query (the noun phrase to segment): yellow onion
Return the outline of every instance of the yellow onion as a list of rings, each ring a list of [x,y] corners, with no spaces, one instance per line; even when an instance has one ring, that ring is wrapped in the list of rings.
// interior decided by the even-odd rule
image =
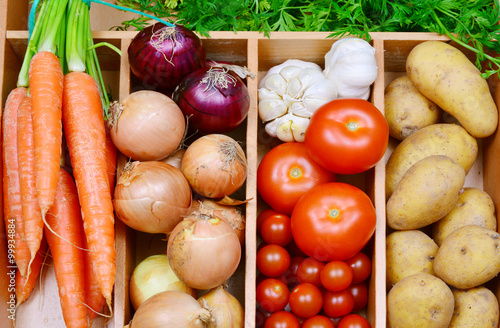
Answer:
[[[181,110],[173,100],[167,96],[157,91],[141,90],[132,93],[128,96],[120,103],[114,103],[112,107],[112,114],[109,123],[111,127],[110,133],[112,141],[120,152],[134,160],[143,161],[160,160],[168,156],[178,148],[184,136],[185,128],[185,119]]]
[[[175,226],[182,220],[182,216],[189,214],[192,200],[191,190],[181,171],[168,164],[158,161],[152,161],[142,162],[136,161],[128,164],[123,171],[116,184],[113,205],[118,218],[128,226],[136,230],[149,233],[170,233]]]
[[[162,328],[167,327],[174,328],[178,327],[189,328],[202,328],[207,327],[207,322],[209,322],[211,317],[209,311],[205,309],[199,304],[195,298],[183,292],[177,291],[163,291],[151,297],[143,303],[136,311],[132,320],[129,324],[129,328]]]
[[[210,198],[219,198],[230,195],[239,189],[243,184],[246,178],[247,163],[245,154],[242,148],[235,140],[228,136],[220,134],[210,134],[199,138],[192,143],[187,149],[182,160],[182,171],[189,182],[193,190],[200,195]]]
[[[191,213],[176,226],[169,236],[167,247],[167,256],[172,269],[180,280],[190,287],[200,290],[210,289],[226,282],[237,269],[241,256],[241,247],[237,236],[230,224],[212,215]]]
[[[182,159],[186,151],[186,149],[184,148],[180,148],[175,151],[169,156],[161,161],[171,165],[175,167],[180,170],[182,169]]]
[[[240,328],[244,327],[244,311],[239,301],[225,289],[223,285],[220,285],[202,296],[198,298],[198,302],[211,313],[211,319],[208,323],[207,328]]]
[[[239,207],[235,206],[223,205],[219,204],[213,200],[202,197],[199,199],[197,199],[192,203],[191,212],[201,211],[199,210],[207,211],[211,212],[213,215],[226,221],[229,223],[237,235],[241,245],[245,244],[244,243],[245,237],[245,217]]]
[[[186,285],[181,281],[177,277],[169,265],[168,258],[166,254],[151,255],[139,263],[133,272],[130,281],[130,299],[135,310],[145,301],[152,296],[160,292],[168,290],[175,290],[187,293],[193,297],[196,297],[197,291]]]

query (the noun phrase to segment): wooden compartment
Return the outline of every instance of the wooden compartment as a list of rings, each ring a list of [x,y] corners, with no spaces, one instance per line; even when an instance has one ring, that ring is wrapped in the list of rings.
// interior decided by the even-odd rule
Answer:
[[[246,205],[246,243],[240,267],[230,282],[230,289],[241,301],[245,309],[245,327],[255,327],[255,292],[257,235],[256,230],[256,217],[267,205],[258,197],[256,185],[256,174],[259,161],[270,148],[277,144],[277,140],[269,137],[258,117],[257,106],[257,94],[258,82],[271,67],[291,58],[306,60],[324,66],[324,56],[335,40],[327,38],[328,32],[273,32],[269,38],[255,32],[211,32],[209,38],[202,38],[209,59],[231,61],[245,66],[258,76],[254,79],[248,79],[247,84],[251,99],[250,111],[247,120],[230,135],[241,142],[246,152],[248,163],[248,174],[246,183],[237,194],[239,199],[251,199]],[[361,174],[350,176],[340,176],[339,180],[355,184],[368,194],[376,207],[377,219],[376,231],[368,247],[371,254],[373,268],[369,284],[369,301],[366,315],[374,328],[386,327],[385,237],[387,232],[385,220],[385,163],[396,143],[391,139],[391,144],[384,158],[373,169]],[[134,231],[117,220],[116,227],[117,271],[114,293],[114,316],[109,320],[99,319],[92,327],[122,327],[128,323],[134,314],[127,294],[129,281],[133,269],[145,256],[166,251],[166,244],[159,235],[150,235]],[[130,93],[143,87],[132,77],[128,64],[127,49],[136,31],[109,31],[110,27],[118,24],[130,15],[102,5],[93,5],[91,17],[95,41],[107,41],[121,49],[123,53],[121,57],[106,48],[100,48],[98,52],[106,81],[111,89],[113,100],[120,100]],[[1,102],[2,107],[10,90],[15,87],[17,76],[27,44],[28,34],[27,30],[28,0],[0,0],[0,61],[2,65],[0,69]],[[395,77],[404,73],[404,64],[409,51],[417,44],[426,40],[448,41],[446,37],[429,33],[372,33],[371,43],[375,48],[379,74],[373,86],[370,101],[383,112],[385,86]],[[64,327],[52,268],[48,267],[43,274],[43,289],[37,287],[28,301],[16,310],[16,327]],[[500,135],[496,135],[481,141],[481,154],[467,179],[467,185],[481,187],[491,195],[498,209],[500,205],[500,177],[497,171],[500,164]],[[4,224],[0,223],[0,313],[7,313],[9,299],[6,258]],[[498,80],[492,80],[492,87],[498,86]],[[0,323],[8,322],[2,316]]]

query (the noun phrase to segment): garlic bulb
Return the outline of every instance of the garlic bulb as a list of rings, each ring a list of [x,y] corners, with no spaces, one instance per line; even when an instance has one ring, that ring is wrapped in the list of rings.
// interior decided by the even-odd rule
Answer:
[[[259,87],[259,116],[262,121],[267,123],[265,128],[268,134],[286,142],[296,141],[303,142],[305,131],[309,123],[309,119],[315,111],[325,103],[337,98],[336,86],[324,76],[321,67],[314,63],[297,60],[287,60],[282,64],[272,67],[260,82]]]
[[[330,50],[325,56],[325,64],[324,75],[336,86],[339,98],[360,98],[366,100],[369,98],[371,84],[376,80],[378,68],[375,59],[375,49],[367,41],[357,38],[345,38],[337,41],[333,44]]]

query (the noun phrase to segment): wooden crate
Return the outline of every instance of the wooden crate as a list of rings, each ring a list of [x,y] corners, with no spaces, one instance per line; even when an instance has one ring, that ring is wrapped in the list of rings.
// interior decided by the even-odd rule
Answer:
[[[246,183],[238,193],[239,198],[252,199],[246,206],[246,239],[245,252],[239,269],[230,282],[230,289],[245,306],[246,327],[255,327],[255,290],[257,237],[256,232],[256,216],[266,206],[258,196],[256,188],[256,173],[259,161],[270,148],[276,144],[276,140],[268,137],[257,114],[257,85],[268,69],[290,58],[306,60],[324,66],[324,56],[335,40],[326,38],[329,33],[275,32],[268,38],[261,34],[253,32],[212,32],[210,38],[202,38],[208,57],[215,60],[227,60],[246,66],[258,76],[255,80],[248,79],[251,104],[249,115],[245,123],[231,135],[241,142],[246,152],[248,161],[248,177]],[[340,180],[354,184],[366,191],[375,205],[378,220],[375,233],[368,247],[372,257],[373,269],[369,284],[369,301],[366,315],[374,328],[386,327],[385,239],[386,235],[385,210],[385,163],[396,143],[392,140],[384,159],[368,172],[351,176],[340,176]],[[114,317],[107,321],[101,318],[95,322],[94,327],[122,327],[129,322],[133,314],[128,295],[129,280],[133,269],[146,256],[165,251],[165,243],[159,235],[151,235],[135,232],[117,220],[116,227],[117,271],[114,295]],[[127,49],[136,31],[108,31],[112,27],[131,15],[100,5],[93,5],[91,18],[95,41],[108,41],[122,50],[122,57],[107,49],[100,48],[98,52],[106,82],[111,88],[113,99],[118,100],[143,87],[131,75],[128,63]],[[2,107],[10,90],[15,87],[17,76],[27,44],[27,18],[29,7],[28,0],[0,0],[0,86]],[[448,41],[445,37],[428,33],[372,33],[372,44],[376,50],[376,57],[379,73],[372,90],[370,101],[383,112],[385,86],[396,77],[404,73],[404,64],[409,51],[416,45],[426,40],[437,40]],[[31,298],[16,311],[16,324],[17,328],[32,327],[64,327],[53,271],[49,266],[42,277],[43,289],[36,288]],[[500,164],[500,136],[497,134],[480,142],[480,155],[467,178],[466,185],[482,188],[491,195],[497,208],[500,208],[500,177],[497,169]],[[1,323],[5,322],[4,316],[8,309],[7,301],[11,294],[8,290],[7,270],[5,245],[7,240],[1,223],[0,228],[0,302]],[[492,80],[491,87],[497,87],[499,80]]]

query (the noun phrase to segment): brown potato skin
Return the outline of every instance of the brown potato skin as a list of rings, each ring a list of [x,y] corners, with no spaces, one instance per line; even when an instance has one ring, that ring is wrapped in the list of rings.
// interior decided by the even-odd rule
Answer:
[[[389,234],[386,239],[386,275],[388,288],[401,280],[413,274],[422,272],[434,275],[433,265],[433,261],[439,247],[427,234],[419,230],[408,230],[404,231],[395,231]]]
[[[483,284],[494,278],[500,271],[500,234],[493,230],[474,225],[468,225],[458,228],[446,237],[439,249],[434,260],[434,269],[435,275],[453,287],[461,289],[469,289]]]
[[[417,89],[426,97],[457,119],[464,128],[475,138],[482,138],[492,135],[498,126],[498,111],[486,80],[482,78],[479,70],[460,50],[444,42],[438,41],[425,41],[414,47],[407,57],[406,66],[407,75]]]
[[[433,155],[445,155],[462,165],[467,174],[477,158],[478,150],[477,140],[468,134],[466,130],[459,125],[443,123],[440,124],[434,124],[423,128],[415,132],[405,139],[395,147],[388,160],[386,166],[386,200],[390,197],[402,177],[410,167],[418,161],[426,157]]]
[[[388,328],[447,328],[451,320],[454,309],[454,300],[452,291],[442,280],[432,275],[425,273],[417,273],[401,280],[388,292],[387,301]]]
[[[478,328],[498,328],[499,320],[499,303],[494,293],[486,287],[480,286],[471,289],[463,290],[452,288],[453,295],[455,300],[455,307],[452,319],[448,328],[467,328],[471,327]]]
[[[384,114],[389,126],[389,134],[393,137],[399,140],[403,140],[414,132],[426,126],[438,123],[441,116],[441,111],[439,107],[419,92],[413,85],[406,74],[395,79],[386,87],[384,99],[385,103],[384,110]]]

